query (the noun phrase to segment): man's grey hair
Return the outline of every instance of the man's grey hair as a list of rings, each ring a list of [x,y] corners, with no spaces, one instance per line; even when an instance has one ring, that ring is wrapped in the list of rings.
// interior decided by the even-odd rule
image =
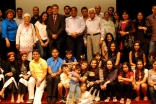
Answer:
[[[88,11],[88,13],[93,10],[96,14],[95,8],[90,8]]]

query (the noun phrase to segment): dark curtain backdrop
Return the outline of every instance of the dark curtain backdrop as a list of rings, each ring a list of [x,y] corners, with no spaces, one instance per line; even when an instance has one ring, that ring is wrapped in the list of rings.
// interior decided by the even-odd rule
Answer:
[[[116,8],[118,12],[119,10],[120,16],[124,10],[128,10],[130,13],[131,19],[137,18],[136,17],[136,15],[139,10],[143,11],[145,17],[146,17],[151,14],[152,14],[152,8],[151,10],[152,6],[152,5],[156,4],[156,0],[116,0]]]
[[[17,0],[0,0],[0,10],[1,8],[3,15],[3,19],[5,16],[5,12],[7,9],[11,9],[16,10],[16,2],[15,1]]]

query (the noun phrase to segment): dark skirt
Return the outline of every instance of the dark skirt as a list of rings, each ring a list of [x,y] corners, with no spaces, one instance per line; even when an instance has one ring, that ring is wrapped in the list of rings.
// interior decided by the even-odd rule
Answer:
[[[25,94],[27,91],[28,87],[23,84],[24,83],[19,82],[18,89],[18,93],[21,94]]]

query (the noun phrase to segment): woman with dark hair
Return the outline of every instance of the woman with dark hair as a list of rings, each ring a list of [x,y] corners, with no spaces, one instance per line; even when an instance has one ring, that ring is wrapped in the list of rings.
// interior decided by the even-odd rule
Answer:
[[[5,69],[4,72],[5,78],[5,82],[2,89],[1,89],[0,93],[0,97],[4,97],[4,91],[7,90],[8,92],[8,89],[11,93],[11,102],[14,102],[14,93],[16,93],[18,88],[17,84],[18,80],[18,70],[16,68],[15,53],[14,52],[10,52],[7,54],[8,60],[6,60],[4,68]]]
[[[98,96],[98,92],[100,91],[100,85],[103,81],[104,80],[103,71],[101,68],[98,68],[98,63],[96,59],[92,59],[89,65],[89,69],[88,70],[89,72],[87,82],[87,88],[88,86],[87,90],[89,90],[92,96],[92,100],[95,100],[95,96]]]
[[[46,11],[48,15],[48,16],[52,14],[52,6],[47,6]]]
[[[136,28],[135,36],[134,34],[135,40],[139,40],[140,42],[140,46],[142,50],[145,54],[146,56],[146,60],[148,57],[148,53],[149,45],[150,37],[149,39],[146,35],[146,31],[147,32],[152,30],[152,28],[148,26],[146,26],[146,22],[144,18],[143,12],[142,11],[138,11],[137,14],[137,16],[135,20],[134,19],[134,23]]]
[[[129,61],[130,65],[135,67],[136,65],[137,60],[139,59],[143,60],[143,63],[145,67],[146,65],[146,58],[144,52],[141,50],[140,45],[140,41],[135,41],[134,43],[134,47],[132,51],[129,52]]]
[[[121,97],[120,104],[124,104],[124,100],[125,96],[124,92],[128,93],[127,94],[126,99],[127,97],[126,104],[131,104],[131,98],[130,97],[133,87],[132,83],[134,78],[134,74],[133,71],[132,71],[130,66],[128,62],[124,62],[122,65],[120,72],[119,70],[118,79],[118,85],[119,91],[121,95],[120,94]]]
[[[128,11],[123,11],[122,15],[122,19],[119,23],[119,27],[118,32],[120,35],[119,50],[121,53],[121,62],[128,62],[128,58],[129,60],[128,56],[129,52],[131,49],[126,49],[126,47],[124,47],[124,44],[127,37],[128,39],[129,35],[135,35],[133,34],[135,31],[135,27],[133,22],[130,18],[130,15]]]
[[[37,48],[39,49],[41,57],[44,59],[46,59],[47,48],[49,41],[46,29],[47,27],[47,23],[48,13],[46,12],[42,12],[42,13],[39,18],[39,22],[38,20],[35,24],[37,39]]]
[[[114,13],[113,17],[114,16],[113,20],[115,28],[116,38],[117,45],[119,45],[120,34],[118,32],[119,27],[119,23],[121,19],[120,18],[119,12],[115,11],[117,12],[114,12]]]
[[[20,80],[19,78],[18,91],[18,98],[16,102],[17,103],[21,103],[19,102],[23,103],[24,102],[23,98],[25,93],[26,93],[28,88],[27,87],[28,80],[31,75],[29,69],[29,61],[27,59],[27,52],[22,51],[21,53],[20,51],[20,57],[16,65],[17,71],[18,69]]]
[[[3,52],[2,50],[3,53],[2,54],[2,59],[5,60],[7,59],[7,55],[6,53],[13,51],[15,54],[17,50],[16,49],[16,42],[15,44],[16,38],[16,34],[18,26],[15,20],[13,20],[13,19],[15,15],[15,11],[11,9],[8,9],[5,13],[6,20],[5,18],[2,22],[2,39],[3,37],[2,45]]]
[[[143,92],[144,96],[143,100],[146,101],[148,100],[147,94],[147,90],[148,86],[146,82],[148,77],[148,69],[145,69],[143,63],[143,61],[139,59],[136,64],[136,69],[134,81],[133,82],[135,92],[136,90],[137,96],[135,99],[137,101],[141,100],[140,99],[140,90]]]
[[[117,46],[115,42],[111,42],[108,48],[107,56],[107,60],[110,59],[114,61],[115,63],[115,67],[117,67],[119,65],[120,61],[120,53],[117,48]]]
[[[5,80],[4,73],[4,69],[5,61],[2,60],[0,56],[0,89],[4,88],[3,87],[4,82]]]
[[[104,71],[104,82],[101,86],[101,89],[106,91],[107,99],[106,98],[105,102],[109,102],[110,98],[109,92],[111,92],[111,93],[113,97],[113,102],[117,102],[117,101],[115,93],[116,89],[116,85],[117,79],[116,81],[117,77],[118,69],[117,70],[114,66],[114,64],[113,60],[107,60],[106,65]]]
[[[107,33],[105,37],[105,39],[102,46],[101,51],[102,51],[102,55],[104,58],[105,59],[106,59],[106,55],[108,50],[108,45],[109,47],[110,43],[114,41],[114,38],[112,34],[111,33]]]

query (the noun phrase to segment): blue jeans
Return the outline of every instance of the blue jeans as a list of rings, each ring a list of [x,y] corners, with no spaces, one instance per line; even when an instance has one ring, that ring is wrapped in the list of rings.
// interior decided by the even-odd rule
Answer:
[[[40,56],[44,59],[46,59],[47,47],[42,47],[40,41],[38,39],[37,43],[37,47],[40,53]],[[47,40],[43,40],[44,44]]]
[[[74,94],[75,91],[76,93],[76,99],[79,99],[81,94],[81,92],[80,88],[79,83],[74,83],[70,82],[70,87],[69,94],[69,98],[72,99]]]
[[[149,93],[151,98],[152,104],[156,104],[156,90],[153,90],[155,89],[151,86],[149,86]]]

